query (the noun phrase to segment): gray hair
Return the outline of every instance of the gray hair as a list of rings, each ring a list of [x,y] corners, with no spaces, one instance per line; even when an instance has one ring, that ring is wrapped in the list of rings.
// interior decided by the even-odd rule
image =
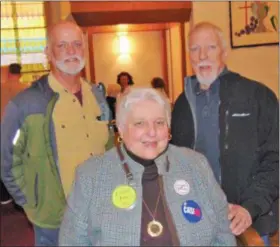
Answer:
[[[199,22],[201,23],[197,23],[190,31],[188,35],[188,41],[187,39],[188,45],[188,50],[190,47],[190,38],[193,34],[194,33],[200,30],[205,29],[212,29],[217,35],[222,45],[223,50],[225,51],[227,48],[227,44],[225,39],[224,36],[223,32],[220,27],[217,26],[209,22]]]
[[[125,125],[126,118],[131,109],[133,105],[141,101],[148,100],[152,100],[156,102],[164,108],[166,120],[168,125],[168,127],[170,127],[171,117],[171,108],[169,100],[166,96],[166,95],[152,88],[144,87],[130,87],[120,96],[119,97],[117,101],[116,114],[116,124],[118,128],[120,128]]]

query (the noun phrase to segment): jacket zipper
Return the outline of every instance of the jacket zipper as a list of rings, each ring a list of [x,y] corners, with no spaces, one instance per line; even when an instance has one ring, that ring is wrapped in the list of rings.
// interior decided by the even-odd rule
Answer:
[[[47,107],[46,116],[46,125],[48,129],[45,129],[45,140],[49,136],[50,139],[50,133],[51,117],[56,103],[59,97],[59,93],[55,93],[55,96],[53,96],[49,103]],[[61,187],[64,198],[65,198],[64,190],[63,189],[61,183],[61,181],[58,169],[56,162],[53,158],[55,157],[53,155],[54,151],[52,148],[51,141],[49,141],[50,145],[51,145],[51,150],[47,149],[48,155],[51,165],[51,170],[54,175],[56,178],[59,186]]]
[[[229,126],[228,120],[229,116],[229,111],[230,110],[226,109],[225,114],[225,131],[224,142],[223,140],[224,146],[222,148],[227,150],[228,149],[227,138],[228,140]],[[220,177],[220,184],[222,184],[222,167],[223,169],[222,163],[220,158],[220,172],[221,172]],[[221,152],[222,154],[223,150],[220,150],[220,156],[221,158]]]

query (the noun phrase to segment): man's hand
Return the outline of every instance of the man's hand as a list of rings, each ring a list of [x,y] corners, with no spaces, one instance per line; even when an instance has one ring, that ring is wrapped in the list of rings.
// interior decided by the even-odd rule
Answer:
[[[243,233],[247,228],[251,226],[252,222],[252,219],[250,214],[246,209],[241,206],[234,204],[230,204],[229,202],[229,210],[228,219],[231,221],[230,228],[233,234],[237,236]]]

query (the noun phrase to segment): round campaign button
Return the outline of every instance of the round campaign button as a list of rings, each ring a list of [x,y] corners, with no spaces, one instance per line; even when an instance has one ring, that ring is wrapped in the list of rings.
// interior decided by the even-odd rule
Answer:
[[[122,209],[130,209],[134,207],[136,201],[136,197],[137,198],[135,189],[128,185],[118,185],[114,190],[112,194],[112,202],[115,207]]]
[[[202,212],[200,207],[195,201],[191,200],[188,200],[184,202],[181,207],[182,209],[182,213],[186,220],[187,220],[192,223],[196,223],[200,221],[202,217]]]
[[[174,188],[177,194],[181,195],[185,195],[189,193],[190,189],[189,183],[184,180],[176,180],[176,182],[174,184]]]

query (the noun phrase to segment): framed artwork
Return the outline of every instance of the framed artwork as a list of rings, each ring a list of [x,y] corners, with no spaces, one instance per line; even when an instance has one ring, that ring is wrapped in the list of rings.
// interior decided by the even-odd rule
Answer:
[[[230,39],[232,48],[251,47],[269,45],[279,45],[279,1],[229,1],[230,23]]]

